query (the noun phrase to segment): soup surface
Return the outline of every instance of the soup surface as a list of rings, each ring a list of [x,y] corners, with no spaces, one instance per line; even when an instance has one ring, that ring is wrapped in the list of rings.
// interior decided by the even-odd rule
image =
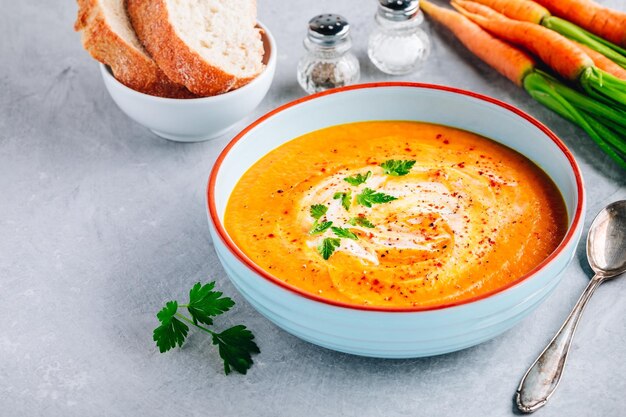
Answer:
[[[237,246],[256,264],[273,276],[304,291],[332,300],[358,305],[398,307],[432,306],[465,300],[505,286],[533,269],[555,249],[566,233],[567,215],[563,200],[556,186],[544,172],[524,156],[491,140],[459,129],[424,123],[396,121],[378,121],[339,125],[312,132],[286,143],[267,154],[246,172],[233,190],[225,212],[225,227]]]

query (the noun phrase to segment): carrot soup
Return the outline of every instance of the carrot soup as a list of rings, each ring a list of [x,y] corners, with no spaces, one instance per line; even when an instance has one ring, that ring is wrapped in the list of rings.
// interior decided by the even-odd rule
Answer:
[[[283,144],[263,157],[244,174],[232,192],[225,213],[225,228],[237,246],[259,267],[289,285],[327,299],[351,304],[390,307],[434,306],[463,301],[501,288],[530,272],[555,250],[567,231],[567,214],[563,199],[554,183],[540,168],[520,153],[484,137],[462,130],[428,123],[401,121],[370,121],[334,126],[309,133]]]

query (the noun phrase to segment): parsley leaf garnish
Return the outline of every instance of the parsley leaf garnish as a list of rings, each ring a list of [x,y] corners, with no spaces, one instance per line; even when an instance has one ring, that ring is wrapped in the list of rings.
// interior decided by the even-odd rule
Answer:
[[[368,207],[372,207],[372,204],[380,204],[389,202],[397,199],[396,197],[380,192],[376,192],[369,188],[365,188],[362,193],[357,195],[357,202],[362,205]]]
[[[332,225],[332,221],[328,221],[320,223],[318,222],[321,217],[325,215],[328,209],[325,205],[317,204],[310,207],[310,214],[315,220],[311,229],[309,233],[312,235],[321,233],[328,229]]]
[[[358,240],[358,239],[357,235],[352,232],[348,229],[346,228],[336,227],[332,227],[331,229],[335,234],[336,235],[341,238],[346,238],[354,240]]]
[[[338,192],[334,194],[333,199],[341,199],[341,203],[344,208],[348,211],[350,209],[352,193],[349,191],[347,192]]]
[[[372,173],[373,172],[369,171],[364,175],[359,173],[359,174],[352,176],[344,178],[344,181],[348,182],[350,185],[357,186],[363,183],[364,183],[371,177]]]
[[[332,221],[328,221],[320,223],[317,222],[317,219],[314,223],[312,228],[309,233],[312,235],[323,233],[326,230],[332,225]]]
[[[221,292],[212,291],[216,282],[209,283],[203,286],[198,282],[191,288],[189,295],[189,302],[187,308],[193,319],[196,324],[199,322],[209,325],[213,324],[211,317],[219,315],[229,310],[234,305],[234,301],[227,297],[223,297]]]
[[[253,353],[260,353],[260,350],[253,340],[254,338],[253,334],[243,325],[237,325],[219,333],[212,333],[212,343],[218,346],[219,355],[224,362],[224,371],[227,376],[231,371],[231,367],[241,374],[246,374],[247,370],[252,366],[253,362],[251,355]]]
[[[310,215],[316,220],[320,219],[321,217],[325,215],[328,209],[329,208],[324,205],[320,204],[315,204],[317,205],[312,205],[310,208]]]
[[[228,375],[231,371],[231,367],[244,375],[253,363],[251,354],[261,352],[253,339],[253,334],[242,325],[238,325],[218,333],[203,326],[198,323],[209,325],[213,324],[212,317],[217,316],[229,310],[235,304],[229,297],[223,297],[221,292],[213,291],[215,281],[202,285],[198,282],[191,289],[189,293],[189,303],[180,305],[175,301],[168,301],[164,308],[156,314],[160,324],[153,332],[153,339],[162,354],[177,346],[182,347],[189,330],[188,323],[211,335],[213,344],[218,346],[219,353],[224,362],[224,372]],[[178,312],[179,307],[186,308],[191,316],[190,318]]]
[[[416,162],[415,160],[393,160],[393,159],[385,162],[380,165],[383,169],[385,174],[395,176],[402,176],[407,175]]]
[[[168,301],[164,308],[157,313],[157,318],[161,324],[153,330],[153,339],[156,343],[161,353],[168,351],[177,345],[181,347],[188,333],[189,327],[184,323],[175,317],[178,307],[177,301]]]
[[[373,228],[376,226],[370,222],[367,218],[363,217],[353,217],[347,222],[351,225],[356,226],[360,226],[368,228]]]
[[[340,238],[326,238],[318,245],[317,249],[320,254],[324,260],[328,260],[332,254],[340,245]]]

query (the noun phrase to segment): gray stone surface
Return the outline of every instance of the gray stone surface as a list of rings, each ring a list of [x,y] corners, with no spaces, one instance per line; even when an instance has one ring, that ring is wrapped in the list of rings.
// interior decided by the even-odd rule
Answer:
[[[338,353],[308,344],[276,328],[247,305],[229,282],[215,256],[207,229],[204,201],[206,178],[219,151],[236,132],[209,143],[181,144],[161,140],[123,115],[106,93],[96,65],[82,49],[72,26],[76,8],[74,2],[0,0],[0,261],[0,416],[161,416],[170,415],[239,416],[507,416],[513,414],[512,396],[520,377],[559,326],[590,277],[582,243],[558,290],[524,322],[495,340],[467,350],[438,357],[409,360],[369,359]],[[363,81],[397,79],[439,83],[469,89],[513,103],[543,121],[559,135],[574,152],[583,170],[588,191],[587,227],[595,213],[608,202],[626,198],[625,175],[582,132],[534,102],[527,95],[454,43],[451,35],[426,23],[435,48],[424,71],[404,78],[387,78],[367,62],[365,47],[375,8],[374,1],[317,1],[259,0],[259,17],[274,32],[279,48],[277,75],[270,93],[249,121],[276,106],[303,95],[296,82],[295,70],[306,22],[313,14],[330,11],[344,14],[354,25],[355,50],[362,64]],[[626,416],[626,279],[611,282],[600,288],[581,323],[562,385],[541,416]],[[219,324],[245,323],[255,331],[262,352],[248,375],[224,376],[217,356],[205,335],[193,333],[183,349],[160,355],[150,339],[156,312],[165,300],[184,296],[192,283],[211,278],[238,304]],[[606,3],[626,11],[626,1],[614,0]]]

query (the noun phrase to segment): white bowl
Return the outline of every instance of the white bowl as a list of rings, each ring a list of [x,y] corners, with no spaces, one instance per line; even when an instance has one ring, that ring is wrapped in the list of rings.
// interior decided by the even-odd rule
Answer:
[[[135,91],[116,80],[107,66],[101,64],[100,67],[105,86],[118,107],[132,119],[149,129],[158,136],[171,140],[183,142],[195,142],[213,139],[222,135],[247,116],[251,114],[265,96],[272,82],[276,65],[276,45],[274,39],[268,29],[259,22],[258,26],[262,29],[265,52],[264,62],[266,66],[262,73],[249,83],[238,89],[222,94],[205,98],[187,99],[175,99],[152,96]]]
[[[285,330],[310,342],[339,351],[374,357],[403,358],[435,355],[462,349],[490,339],[510,328],[531,312],[555,289],[563,272],[573,257],[583,229],[585,202],[581,173],[571,153],[555,135],[538,121],[512,106],[492,98],[457,89],[433,85],[406,83],[380,83],[352,86],[321,93],[287,104],[259,119],[236,136],[219,157],[210,176],[207,192],[210,230],[216,252],[230,279],[247,300],[263,315]],[[401,308],[365,307],[330,301],[298,289],[274,277],[256,265],[237,247],[223,226],[224,211],[232,190],[249,167],[271,150],[292,139],[309,132],[333,125],[369,120],[412,120],[442,124],[478,133],[513,148],[530,158],[550,176],[563,195],[569,218],[566,236],[555,251],[531,272],[505,287],[473,299],[433,308]]]

